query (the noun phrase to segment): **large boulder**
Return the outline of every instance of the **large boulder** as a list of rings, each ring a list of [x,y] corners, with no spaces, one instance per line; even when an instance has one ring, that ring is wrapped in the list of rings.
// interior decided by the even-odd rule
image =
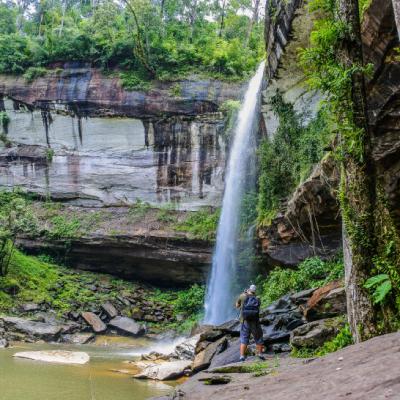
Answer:
[[[317,348],[321,346],[326,342],[334,338],[339,332],[340,328],[344,326],[344,323],[342,319],[336,319],[332,318],[330,319],[314,321],[299,327],[292,331],[290,337],[290,344],[297,348],[305,347],[310,348]]]
[[[105,302],[107,303],[102,304],[101,308],[102,308],[109,318],[114,318],[118,316],[118,311],[114,306],[114,305],[109,302]]]
[[[76,352],[56,350],[50,350],[46,351],[33,351],[19,352],[13,355],[14,357],[21,358],[25,358],[37,361],[47,362],[51,363],[70,364],[85,364],[89,362],[90,358],[88,354],[84,352]]]
[[[106,331],[107,327],[105,323],[95,314],[92,312],[82,312],[81,316],[91,327],[95,333],[100,333]]]
[[[127,335],[131,335],[136,336],[144,334],[145,331],[143,326],[136,322],[132,319],[131,318],[118,316],[118,317],[113,318],[108,324],[110,327],[115,328],[121,333]]]
[[[181,360],[177,361],[166,362],[159,364],[152,364],[146,367],[138,374],[133,377],[137,378],[142,379],[165,380],[169,380],[174,379],[181,377],[184,373],[191,365],[191,361],[187,360]]]
[[[62,336],[62,340],[63,342],[72,344],[79,345],[85,344],[91,342],[95,337],[96,336],[92,333],[77,333],[73,334],[67,334]]]
[[[214,356],[222,352],[226,349],[227,345],[227,337],[223,337],[215,342],[211,343],[203,350],[196,355],[192,365],[192,370],[196,372],[207,368],[211,363]]]
[[[200,337],[200,335],[195,335],[190,338],[182,343],[176,346],[173,355],[175,357],[182,360],[193,360],[193,359],[195,355],[195,350]]]
[[[39,322],[32,321],[17,317],[1,317],[0,319],[3,323],[6,332],[8,336],[13,336],[13,334],[17,334],[19,338],[23,338],[23,336],[27,336],[32,339],[39,339],[49,341],[53,341],[57,340],[60,334],[63,330],[63,326],[54,324]]]
[[[342,315],[346,313],[347,306],[345,289],[342,281],[334,281],[316,290],[308,301],[304,311],[304,314],[308,321],[312,321]]]
[[[237,338],[235,339],[228,340],[226,350],[214,356],[209,367],[209,368],[213,368],[233,363],[239,362],[240,354],[239,350],[240,348],[240,339]]]

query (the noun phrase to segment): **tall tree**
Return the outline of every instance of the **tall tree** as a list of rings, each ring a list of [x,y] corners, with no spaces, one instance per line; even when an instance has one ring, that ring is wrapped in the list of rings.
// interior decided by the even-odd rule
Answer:
[[[373,259],[375,252],[374,223],[375,187],[374,176],[374,169],[371,157],[371,137],[367,119],[367,106],[364,74],[362,70],[364,63],[362,49],[358,0],[338,0],[338,18],[345,25],[344,36],[338,53],[340,61],[346,70],[351,72],[351,81],[341,107],[345,110],[346,118],[350,127],[350,132],[340,132],[343,151],[341,193],[341,201],[344,229],[345,268],[348,315],[351,331],[356,342],[367,339],[376,333],[375,314],[371,298],[364,284],[371,273]]]

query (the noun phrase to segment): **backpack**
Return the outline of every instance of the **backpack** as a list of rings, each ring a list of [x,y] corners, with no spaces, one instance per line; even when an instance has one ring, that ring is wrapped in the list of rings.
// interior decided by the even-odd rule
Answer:
[[[252,320],[258,320],[259,316],[260,304],[260,300],[255,296],[247,296],[243,303],[242,314],[244,319],[249,321]]]

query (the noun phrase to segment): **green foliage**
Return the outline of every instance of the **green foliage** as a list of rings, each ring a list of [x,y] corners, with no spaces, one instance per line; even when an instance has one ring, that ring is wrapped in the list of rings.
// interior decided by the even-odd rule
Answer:
[[[151,205],[147,202],[143,202],[142,200],[138,199],[137,199],[135,203],[129,207],[129,211],[128,213],[130,218],[135,219],[139,219],[145,216],[147,212],[151,209]]]
[[[65,216],[61,215],[56,215],[50,219],[50,224],[49,228],[45,232],[45,234],[48,239],[70,239],[78,236],[81,228],[81,220],[76,217],[69,218]]]
[[[170,89],[170,94],[175,97],[181,97],[182,95],[182,89],[180,84],[179,83],[175,83]]]
[[[353,340],[351,332],[348,324],[346,324],[332,340],[326,342],[320,347],[316,349],[306,348],[292,348],[291,356],[299,358],[307,358],[320,357],[325,355],[331,353],[335,352],[343,348],[353,344]]]
[[[179,292],[177,299],[175,303],[175,311],[178,313],[182,313],[188,316],[199,313],[203,308],[205,293],[205,287],[195,284],[188,289],[188,290]]]
[[[22,74],[32,63],[32,54],[29,39],[24,36],[14,33],[8,34],[0,35],[0,73]]]
[[[252,14],[253,4],[244,1],[226,3],[223,9],[218,2],[211,7],[207,0],[193,2],[183,1],[156,2],[148,1],[115,2],[107,0],[94,4],[72,1],[65,4],[57,0],[52,2],[36,3],[29,6],[29,14],[24,6],[14,4],[0,5],[0,72],[20,74],[30,67],[39,67],[65,61],[75,61],[88,62],[105,70],[120,70],[122,83],[128,90],[145,90],[149,88],[149,78],[172,79],[193,73],[233,80],[243,79],[249,76],[263,56],[263,19],[252,22],[248,16]],[[148,78],[141,75],[145,70]]]
[[[324,150],[331,138],[331,134],[327,127],[327,110],[323,107],[312,120],[306,124],[306,115],[295,111],[292,104],[285,102],[279,91],[271,100],[271,105],[273,110],[279,118],[279,126],[273,138],[263,138],[258,150],[259,166],[259,195],[257,208],[258,212],[258,224],[263,227],[270,224],[272,219],[283,202],[301,181],[307,178],[313,166],[322,159]]]
[[[175,229],[181,231],[188,232],[195,238],[203,240],[215,240],[216,234],[220,213],[220,209],[216,209],[214,212],[209,209],[202,209],[194,212],[190,212],[189,216],[182,222],[174,226]]]
[[[20,196],[18,192],[0,192],[0,276],[7,276],[14,250],[15,243],[18,233],[22,232],[26,226],[28,221],[27,214],[27,205],[25,200]]]
[[[10,122],[10,118],[6,111],[1,111],[0,114],[0,124],[3,130],[3,133],[5,136],[8,132],[8,126]],[[6,145],[7,139],[6,137],[1,141],[5,142]]]
[[[368,289],[373,289],[372,297],[375,304],[383,303],[386,298],[390,293],[392,289],[392,284],[389,275],[385,274],[382,274],[371,277],[365,282],[364,287]]]
[[[42,67],[38,67],[36,66],[34,67],[29,67],[23,75],[27,82],[31,82],[39,77],[46,75],[47,71],[47,69]]]
[[[120,73],[121,84],[124,89],[129,90],[134,90],[145,91],[151,88],[151,82],[150,82],[144,78],[143,79],[143,75],[140,76],[136,71],[128,71]]]
[[[264,305],[267,305],[277,300],[285,294],[292,293],[310,288],[322,286],[329,282],[342,278],[344,274],[343,262],[338,260],[330,261],[322,261],[319,257],[314,257],[306,260],[299,264],[298,269],[290,269],[278,267],[271,271],[266,279],[259,277],[258,284],[261,289],[260,296]]]

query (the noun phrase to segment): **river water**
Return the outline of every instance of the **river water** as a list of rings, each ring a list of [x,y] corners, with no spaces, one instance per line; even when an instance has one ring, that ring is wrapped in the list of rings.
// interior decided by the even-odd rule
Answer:
[[[0,400],[140,400],[169,393],[173,389],[174,381],[168,384],[155,381],[133,379],[132,376],[110,371],[114,369],[128,369],[134,371],[134,366],[123,362],[127,360],[133,360],[141,354],[154,350],[172,350],[172,345],[153,347],[151,342],[145,339],[114,338],[100,337],[95,344],[78,346],[70,345],[31,344],[22,343],[17,344],[12,348],[0,349]],[[68,365],[52,364],[24,359],[14,358],[13,354],[20,351],[29,351],[48,350],[50,349],[58,349],[87,352],[90,356],[90,362],[85,365]]]

